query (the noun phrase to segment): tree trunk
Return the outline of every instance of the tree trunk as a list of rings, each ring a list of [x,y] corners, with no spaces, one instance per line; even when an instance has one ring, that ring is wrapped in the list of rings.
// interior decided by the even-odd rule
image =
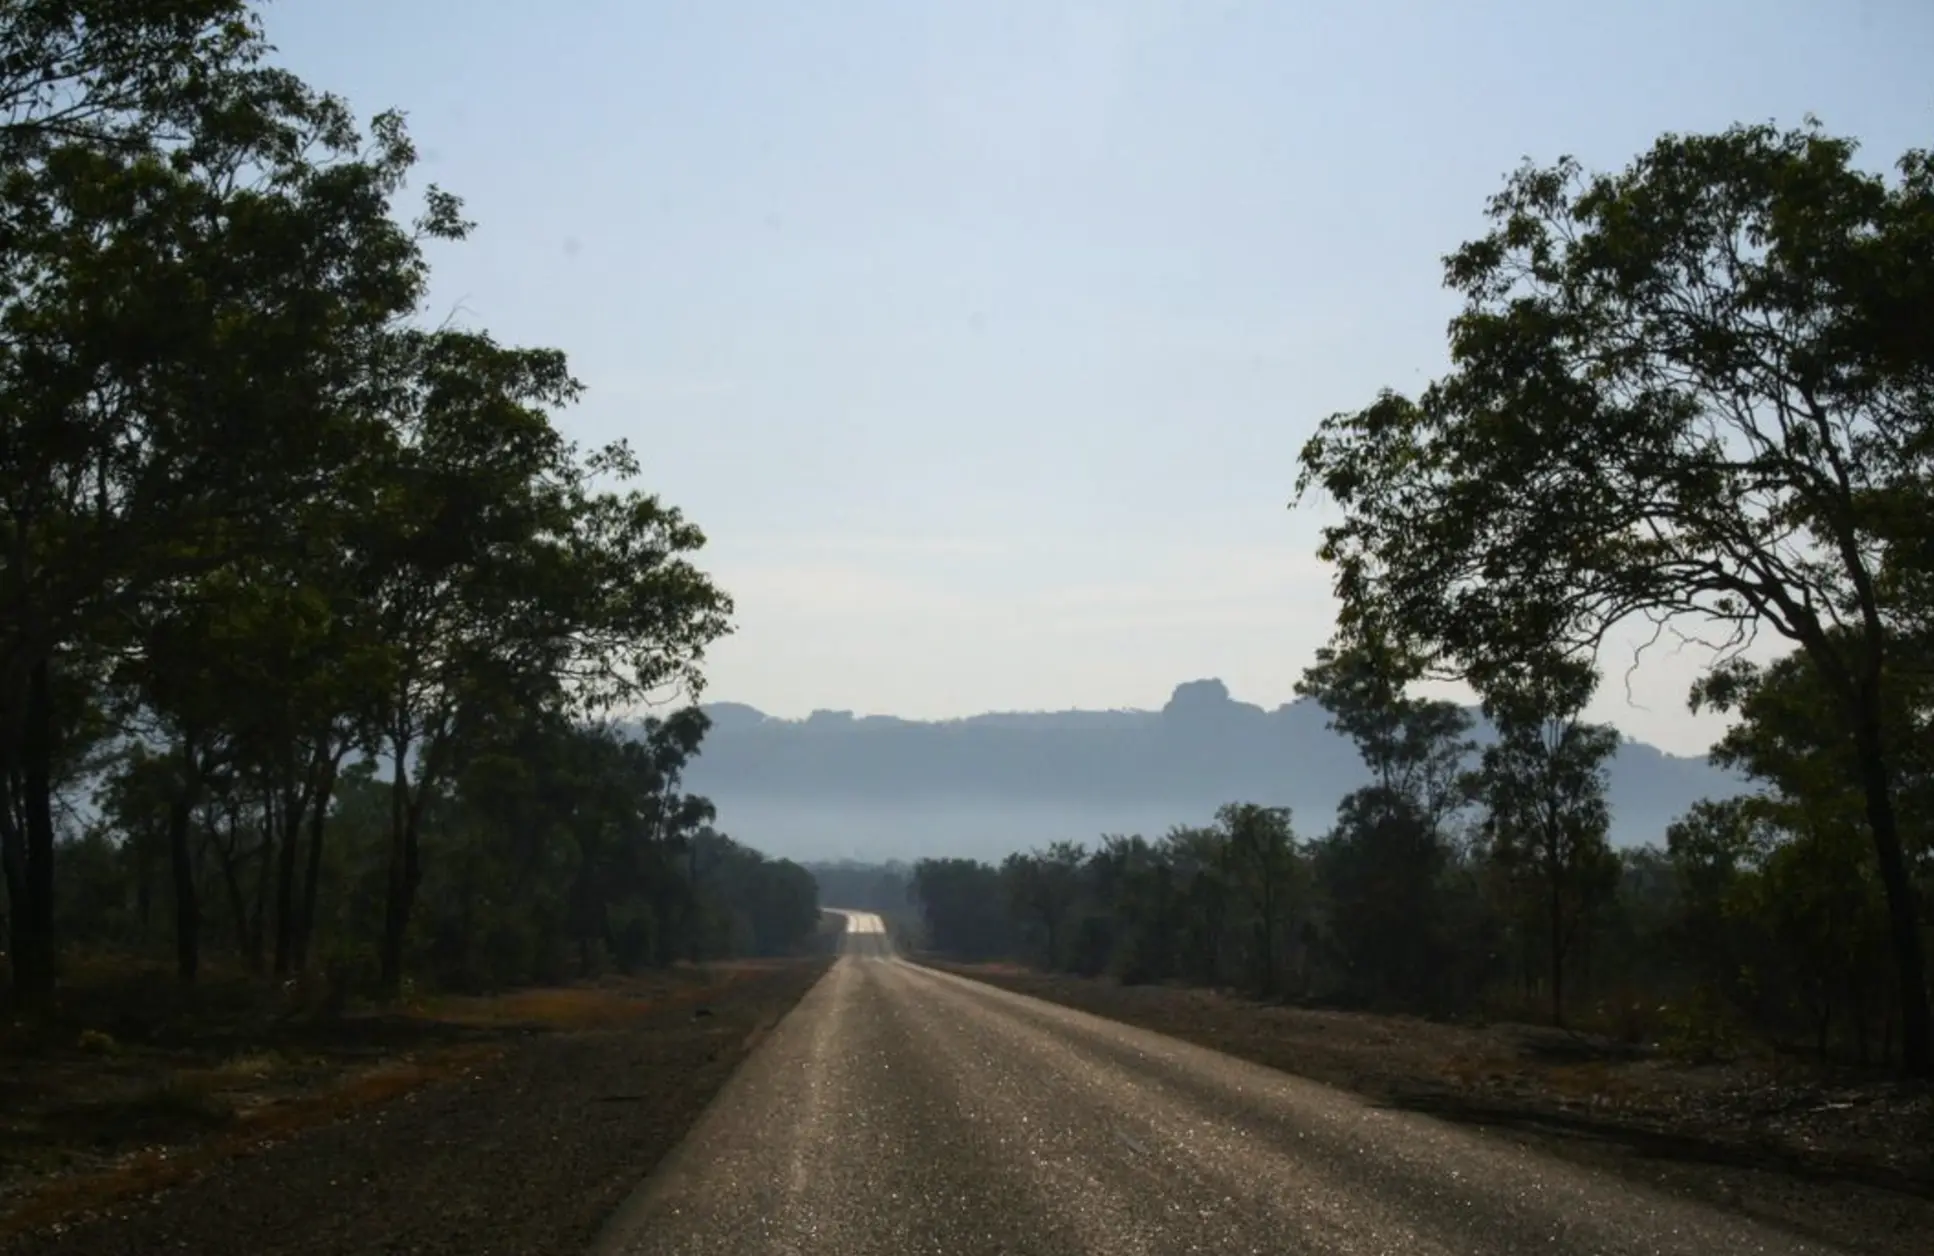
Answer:
[[[459,882],[459,936],[455,968],[462,981],[468,984],[478,984],[472,971],[473,938],[475,911],[475,874],[476,858],[473,851],[466,850]]]
[[[294,964],[297,971],[306,971],[311,954],[316,918],[325,826],[341,757],[339,752],[324,756],[321,777],[314,792],[310,817],[309,842],[299,922],[296,934]]]
[[[8,951],[12,968],[17,975],[23,945],[32,948],[25,932],[25,907],[27,892],[25,869],[25,839],[24,826],[17,804],[21,791],[17,772],[7,771],[0,775],[0,869],[3,869],[8,897]]]
[[[1564,1027],[1564,973],[1565,939],[1563,925],[1563,884],[1560,876],[1553,874],[1549,907],[1550,921],[1550,970],[1552,1017],[1553,1025],[1560,1028]]]
[[[30,668],[19,778],[22,836],[19,884],[24,892],[12,903],[14,995],[23,1008],[40,1011],[51,1004],[55,985],[56,945],[53,911],[54,826],[52,812],[52,772],[54,721],[51,691],[51,665],[44,657]]]
[[[1858,1063],[1863,1067],[1870,1065],[1869,1034],[1869,1022],[1870,1012],[1868,995],[1865,981],[1856,978],[1851,986],[1852,1015],[1855,1032]]]
[[[249,913],[237,866],[238,837],[235,824],[230,822],[227,842],[216,841],[212,844],[220,860],[224,886],[233,923],[237,953],[246,956],[250,949]]]
[[[670,967],[675,958],[675,936],[673,928],[673,889],[671,884],[673,875],[667,861],[660,859],[656,872],[653,895],[654,911],[654,966],[660,968]]]
[[[155,834],[151,817],[145,817],[133,836],[136,884],[136,902],[139,944],[142,951],[146,951],[149,940],[153,895]]]
[[[278,834],[275,904],[275,943],[273,955],[273,974],[283,976],[289,972],[294,953],[297,921],[295,903],[297,852],[301,834],[301,822],[307,803],[308,789],[298,790],[290,779],[283,782],[279,821],[276,827]]]
[[[569,902],[569,928],[578,940],[580,976],[592,976],[589,942],[601,936],[597,924],[602,879],[599,875],[599,864],[587,857],[581,864],[571,888]],[[472,879],[472,860],[466,855],[462,885],[461,924],[466,943],[471,915],[470,902]]]
[[[704,918],[700,888],[699,839],[695,834],[688,846],[687,864],[688,904],[686,931],[688,962],[697,963],[700,958],[699,952],[701,943],[700,931]]]
[[[260,834],[256,849],[258,861],[253,890],[253,902],[248,932],[247,959],[250,971],[260,974],[265,968],[269,892],[278,830],[276,798],[274,789],[265,789],[263,795]]]
[[[1273,879],[1269,870],[1265,868],[1261,875],[1262,883],[1262,899],[1260,915],[1260,927],[1262,950],[1262,977],[1265,997],[1273,997],[1277,994],[1276,909]]]
[[[392,783],[392,829],[389,854],[383,932],[380,954],[380,984],[385,993],[393,997],[401,988],[403,954],[410,910],[420,877],[416,824],[421,798],[411,799],[407,762],[410,743],[406,736],[393,737],[396,758]]]
[[[407,834],[394,835],[391,848],[380,959],[380,983],[384,994],[393,997],[401,991],[403,953],[412,897],[415,858]]]
[[[193,985],[198,973],[201,914],[189,836],[193,805],[188,789],[185,785],[168,807],[168,839],[175,903],[176,958],[178,979],[185,985]]]
[[[1934,1076],[1934,1025],[1931,1021],[1917,895],[1907,867],[1900,840],[1877,695],[1864,692],[1855,723],[1855,739],[1868,817],[1888,909],[1890,941],[1895,954],[1900,992],[1903,1068],[1908,1075],[1919,1078]]]
[[[1574,974],[1577,978],[1576,987],[1589,1004],[1600,987],[1595,979],[1596,947],[1596,916],[1592,907],[1585,907],[1574,923],[1574,940],[1567,947],[1568,958],[1573,954],[1572,945],[1577,947]]]
[[[1524,912],[1514,923],[1520,931],[1519,961],[1522,978],[1522,1005],[1526,1016],[1530,1015],[1530,1009],[1537,996],[1536,985],[1539,963],[1535,951],[1535,941],[1536,929],[1529,923],[1529,908],[1524,904],[1513,902],[1514,911]]]

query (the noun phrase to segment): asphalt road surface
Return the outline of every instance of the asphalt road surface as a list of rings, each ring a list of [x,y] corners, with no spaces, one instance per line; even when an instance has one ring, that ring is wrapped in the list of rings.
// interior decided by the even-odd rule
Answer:
[[[1830,1251],[1732,1216],[1521,1150],[1505,1140],[1415,1115],[1376,1108],[1349,1094],[1137,1029],[897,960],[877,915],[849,912],[843,958],[761,1045],[678,1149],[613,1219],[597,1245],[598,1256],[1015,1254],[1320,1253],[1324,1256],[1542,1253],[1731,1255]]]

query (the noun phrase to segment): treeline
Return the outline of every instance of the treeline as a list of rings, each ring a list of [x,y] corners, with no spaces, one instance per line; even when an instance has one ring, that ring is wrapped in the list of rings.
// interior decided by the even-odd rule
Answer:
[[[1756,1034],[1850,1061],[1898,1061],[1901,1018],[1885,930],[1886,907],[1843,765],[1837,819],[1816,790],[1838,749],[1810,715],[1819,701],[1798,655],[1756,680],[1742,720],[1714,752],[1763,786],[1755,795],[1699,804],[1656,844],[1618,850],[1605,842],[1604,765],[1617,744],[1615,730],[1580,719],[1587,673],[1543,709],[1489,703],[1497,740],[1479,749],[1467,710],[1385,687],[1371,658],[1327,650],[1302,684],[1355,739],[1377,782],[1349,795],[1328,833],[1298,834],[1287,809],[1231,803],[1207,826],[1178,827],[1162,837],[1114,836],[1011,855],[1001,864],[933,858],[915,864],[911,883],[933,948],[969,959],[1017,956],[1047,968],[1132,982],[1184,982],[1331,1005],[1542,1018],[1712,1052]]]
[[[0,714],[0,845],[12,995],[25,1008],[49,1004],[65,952],[80,943],[159,951],[192,983],[212,946],[281,975],[326,965],[393,992],[412,970],[457,983],[500,982],[730,951],[782,949],[813,926],[812,881],[800,868],[764,860],[713,831],[710,805],[677,789],[706,725],[689,710],[624,736],[606,718],[651,697],[696,693],[704,647],[727,631],[730,602],[691,561],[704,536],[676,510],[632,487],[641,467],[623,443],[583,450],[551,418],[581,391],[562,354],[426,320],[427,245],[460,241],[471,229],[456,198],[431,185],[412,219],[399,200],[416,158],[399,114],[362,124],[343,102],[270,65],[258,15],[242,0],[10,0],[0,7]]]
[[[903,862],[891,861],[875,865],[851,860],[810,862],[804,865],[817,884],[820,901],[830,906],[894,915],[906,914],[912,905],[909,893],[911,868]]]
[[[402,969],[449,989],[491,988],[740,955],[779,955],[798,949],[818,926],[818,899],[811,875],[792,861],[770,859],[717,831],[711,803],[677,789],[678,776],[705,731],[705,716],[694,707],[636,729],[578,723],[558,712],[522,720],[500,741],[481,741],[458,748],[459,763],[423,807],[418,845],[424,873],[406,937]],[[189,905],[200,918],[191,944],[215,948],[259,973],[315,972],[346,991],[379,992],[396,783],[392,772],[366,757],[344,767],[319,811],[313,809],[294,875],[285,882],[273,808],[244,762],[210,782],[188,822],[197,875]],[[60,843],[55,924],[68,947],[149,956],[183,939],[183,901],[169,879],[170,813],[175,764],[138,743],[113,758],[99,783],[100,817]],[[284,884],[299,896],[289,911],[277,901]]]
[[[1286,811],[1234,804],[1209,827],[1014,855],[1002,866],[925,860],[913,876],[934,945],[972,956],[1018,950],[1054,967],[1452,1013],[1490,1007],[1707,1045],[1749,1033],[1929,1075],[1928,909],[1934,874],[1934,157],[1913,151],[1890,180],[1855,168],[1853,144],[1807,128],[1739,127],[1711,136],[1666,136],[1623,173],[1591,177],[1570,161],[1518,171],[1490,206],[1495,229],[1447,258],[1447,282],[1466,302],[1450,328],[1452,370],[1415,400],[1386,392],[1368,410],[1331,416],[1304,448],[1299,493],[1321,491],[1341,513],[1323,542],[1342,606],[1337,636],[1301,683],[1361,751],[1374,782],[1346,798],[1330,833],[1297,835]],[[1759,782],[1754,796],[1697,805],[1647,848],[1610,849],[1604,766],[1618,738],[1584,718],[1607,633],[1648,618],[1676,648],[1711,648],[1715,664],[1690,701],[1739,717],[1713,755]],[[1479,750],[1458,707],[1414,696],[1428,678],[1468,682],[1499,736]],[[1793,651],[1766,667],[1741,656],[1761,630],[1787,639]]]

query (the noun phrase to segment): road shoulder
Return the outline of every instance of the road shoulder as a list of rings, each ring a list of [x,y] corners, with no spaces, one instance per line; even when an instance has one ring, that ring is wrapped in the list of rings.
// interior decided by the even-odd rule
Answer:
[[[0,1240],[5,1256],[66,1252],[105,1256],[177,1249],[218,1256],[350,1251],[573,1253],[581,1252],[604,1219],[678,1141],[761,1038],[826,971],[830,958],[782,963],[732,982],[702,1005],[682,999],[643,1010],[625,1027],[527,1035],[504,1046],[500,1055],[396,1098],[213,1164],[189,1182]]]

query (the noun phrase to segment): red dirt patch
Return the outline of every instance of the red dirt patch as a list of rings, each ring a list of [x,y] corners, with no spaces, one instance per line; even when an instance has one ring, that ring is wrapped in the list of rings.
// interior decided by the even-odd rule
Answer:
[[[230,1158],[394,1100],[433,1082],[476,1076],[532,1035],[622,1030],[724,998],[742,985],[769,979],[799,962],[782,960],[679,967],[654,973],[485,996],[436,996],[403,1006],[314,1019],[291,1012],[287,988],[231,976],[183,997],[165,977],[104,969],[88,972],[64,993],[64,1006],[48,1024],[0,1026],[0,1239],[181,1183]]]

